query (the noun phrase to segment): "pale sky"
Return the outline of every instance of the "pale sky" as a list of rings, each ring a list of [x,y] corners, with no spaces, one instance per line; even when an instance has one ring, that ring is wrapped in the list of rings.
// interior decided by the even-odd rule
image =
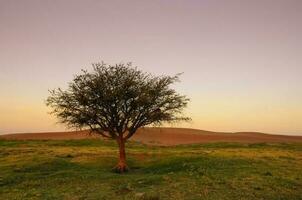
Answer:
[[[172,75],[183,71],[182,82],[175,86],[177,90],[192,99],[186,112],[192,119],[191,123],[172,125],[177,126],[216,131],[255,131],[280,134],[302,135],[302,1],[296,0],[166,0],[107,1],[97,0],[0,0],[0,133],[51,131],[64,130],[64,126],[56,124],[56,119],[48,114],[49,109],[45,105],[44,101],[48,95],[48,89],[65,86],[82,68],[91,70],[91,63],[102,61],[111,64],[131,61],[142,70],[159,75],[161,74]]]

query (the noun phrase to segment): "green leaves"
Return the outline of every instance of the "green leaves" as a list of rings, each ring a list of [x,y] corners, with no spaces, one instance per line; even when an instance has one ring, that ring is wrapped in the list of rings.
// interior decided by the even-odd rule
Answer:
[[[63,123],[70,127],[74,127],[78,128],[89,127],[94,131],[104,134],[107,132],[107,136],[114,138],[118,135],[126,133],[124,138],[127,139],[131,137],[139,127],[156,123],[169,122],[181,120],[190,120],[188,118],[181,116],[182,111],[187,105],[189,99],[179,94],[173,89],[169,87],[179,80],[179,74],[175,76],[154,76],[150,74],[133,67],[131,63],[124,64],[108,65],[103,62],[93,64],[93,70],[90,72],[86,70],[82,70],[82,74],[75,76],[72,82],[70,82],[67,90],[63,90],[59,88],[51,91],[46,103],[48,106],[52,107],[53,111],[61,123]]]

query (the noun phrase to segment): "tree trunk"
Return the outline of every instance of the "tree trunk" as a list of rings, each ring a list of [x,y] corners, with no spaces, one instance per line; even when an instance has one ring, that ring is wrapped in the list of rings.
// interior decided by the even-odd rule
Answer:
[[[119,148],[119,161],[116,167],[115,166],[115,171],[119,173],[123,173],[129,170],[128,169],[126,162],[126,158],[125,145],[125,140],[121,134],[117,140],[117,141]]]

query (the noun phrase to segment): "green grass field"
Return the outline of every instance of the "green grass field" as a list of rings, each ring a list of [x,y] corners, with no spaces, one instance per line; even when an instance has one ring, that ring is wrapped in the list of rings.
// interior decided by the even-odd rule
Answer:
[[[290,200],[302,199],[302,144],[237,144],[223,143],[179,146],[173,147],[153,147],[135,143],[127,143],[128,164],[132,170],[126,174],[116,174],[111,171],[117,161],[117,148],[114,142],[94,140],[62,141],[8,141],[0,140],[0,199],[73,199],[143,199],[147,200],[168,199],[228,199],[232,200],[245,199],[286,199]]]

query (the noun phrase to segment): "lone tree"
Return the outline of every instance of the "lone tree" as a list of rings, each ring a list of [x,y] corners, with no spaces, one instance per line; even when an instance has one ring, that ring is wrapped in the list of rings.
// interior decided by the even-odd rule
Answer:
[[[102,62],[93,64],[93,71],[82,70],[82,74],[76,75],[65,91],[59,88],[50,91],[50,95],[46,101],[47,106],[51,107],[59,122],[66,124],[70,128],[89,128],[91,132],[97,133],[104,137],[116,140],[119,147],[119,161],[115,169],[118,172],[122,173],[128,170],[126,163],[125,146],[125,142],[141,127],[153,124],[160,124],[164,122],[173,122],[181,120],[190,120],[181,115],[189,100],[185,96],[177,94],[177,92],[169,86],[179,80],[179,74],[175,76],[154,76],[132,67],[131,63],[124,64],[108,65]]]

